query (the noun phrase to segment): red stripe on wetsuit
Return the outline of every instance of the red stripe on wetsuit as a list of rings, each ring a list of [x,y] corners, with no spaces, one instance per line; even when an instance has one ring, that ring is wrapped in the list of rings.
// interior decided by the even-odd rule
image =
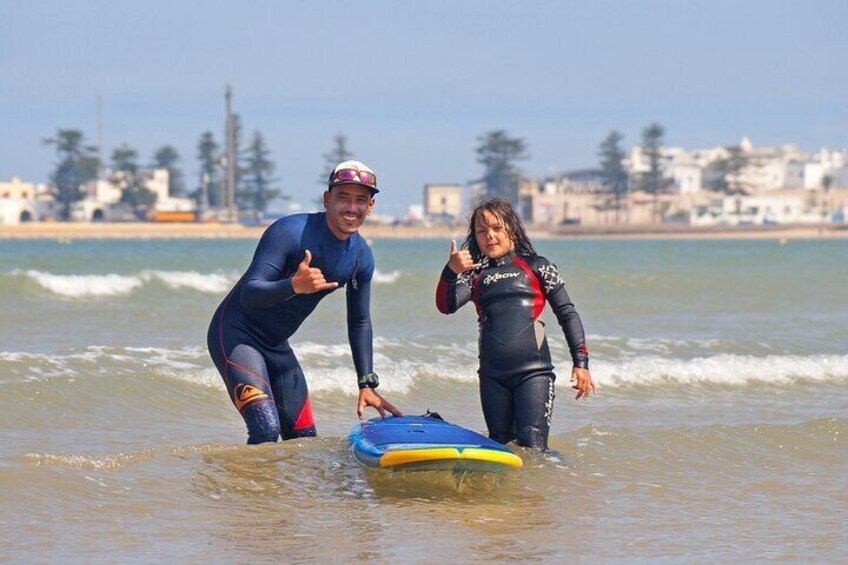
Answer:
[[[538,319],[544,309],[545,301],[545,297],[538,279],[529,265],[523,259],[518,256],[516,256],[513,261],[517,265],[523,270],[529,279],[534,292],[533,305],[533,320]]]

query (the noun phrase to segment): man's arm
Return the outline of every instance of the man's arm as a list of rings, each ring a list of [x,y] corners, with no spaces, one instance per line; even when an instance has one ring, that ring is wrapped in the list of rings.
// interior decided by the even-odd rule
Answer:
[[[283,302],[295,296],[291,277],[284,277],[284,269],[289,258],[299,251],[298,240],[281,220],[271,225],[264,233],[256,249],[252,262],[243,278],[245,282],[241,292],[240,300],[243,307],[257,309],[266,308]]]
[[[386,411],[397,417],[403,415],[398,409],[374,390],[379,383],[373,371],[373,333],[370,315],[370,291],[374,268],[373,259],[369,250],[366,257],[366,264],[354,274],[354,279],[350,281],[346,292],[348,333],[353,358],[359,384],[359,396],[357,406],[357,415],[362,420],[366,406],[374,407],[382,417],[386,417]]]
[[[286,301],[298,294],[306,294],[334,289],[339,285],[334,282],[328,283],[320,269],[309,266],[313,256],[308,249],[300,250],[300,233],[291,226],[280,221],[268,228],[261,238],[250,266],[244,277],[245,283],[240,295],[240,300],[243,307],[250,309],[259,309],[271,307]],[[286,266],[292,259],[299,261],[297,268],[292,274],[286,273]]]
[[[370,314],[371,280],[373,273],[373,265],[370,272],[354,274],[355,278],[348,284],[346,296],[348,336],[357,377],[361,377],[373,372],[373,332]]]

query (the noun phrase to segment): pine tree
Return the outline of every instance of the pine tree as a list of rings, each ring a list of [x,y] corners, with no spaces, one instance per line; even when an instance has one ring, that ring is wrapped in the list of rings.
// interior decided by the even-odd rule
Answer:
[[[649,161],[649,170],[641,175],[640,182],[640,188],[653,196],[653,216],[656,221],[658,214],[658,195],[670,186],[670,181],[664,175],[661,162],[661,149],[663,145],[664,128],[657,123],[653,123],[642,130],[642,149]]]
[[[212,133],[208,131],[202,134],[197,144],[197,158],[200,164],[200,185],[193,195],[201,206],[205,205],[214,208],[224,206],[223,189],[220,177],[220,171],[219,167],[221,158],[219,145],[215,141]]]
[[[50,178],[56,189],[56,197],[61,207],[61,217],[66,220],[70,219],[72,205],[84,197],[82,186],[87,182],[97,178],[100,162],[96,154],[96,147],[84,145],[84,134],[80,130],[72,129],[58,129],[55,138],[45,139],[43,143],[47,145],[53,145],[56,149],[57,162]]]
[[[480,144],[476,150],[478,156],[477,161],[484,166],[484,174],[481,180],[484,184],[487,196],[507,199],[514,205],[518,205],[518,193],[521,177],[521,173],[516,165],[516,161],[528,159],[529,157],[526,153],[526,145],[523,139],[509,137],[504,130],[490,131],[477,139]]]
[[[620,221],[621,200],[627,189],[627,174],[622,163],[625,155],[620,146],[623,136],[619,131],[612,130],[599,147],[598,155],[601,159],[600,165],[601,175],[606,189],[612,196],[614,203],[616,223]]]
[[[147,177],[137,164],[138,152],[124,144],[114,150],[112,156],[112,175],[111,182],[122,190],[120,201],[130,206],[137,217],[144,220],[149,214],[157,199],[157,194],[146,188],[145,184]]]
[[[261,133],[257,130],[253,135],[249,146],[246,152],[245,165],[243,172],[243,185],[236,193],[236,203],[240,210],[248,209],[258,214],[266,211],[270,202],[276,198],[280,197],[280,191],[272,186],[279,180],[272,177],[276,166],[270,158],[270,152]],[[284,200],[289,197],[283,196]]]

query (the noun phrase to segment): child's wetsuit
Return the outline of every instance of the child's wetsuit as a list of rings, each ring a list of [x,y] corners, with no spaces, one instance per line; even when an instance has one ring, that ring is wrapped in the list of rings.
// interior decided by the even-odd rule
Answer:
[[[340,287],[347,286],[347,328],[357,377],[373,372],[372,329],[370,314],[370,287],[374,269],[373,255],[365,240],[357,233],[346,240],[338,240],[329,229],[325,213],[288,215],[268,227],[258,245],[250,267],[216,310],[208,329],[207,344],[214,363],[222,375],[231,399],[247,424],[249,443],[259,443],[317,434],[303,371],[287,341],[330,290],[307,294],[295,294],[291,280],[308,249],[312,256],[310,267],[321,268],[327,282],[338,282]]]
[[[503,443],[516,439],[522,445],[546,449],[554,398],[554,369],[542,322],[539,318],[547,300],[564,332],[575,367],[588,368],[589,358],[581,320],[568,295],[557,268],[543,256],[519,256],[512,252],[495,261],[488,260],[482,268],[457,275],[447,265],[443,270],[437,289],[436,300],[438,309],[445,314],[453,313],[470,300],[476,304],[479,327],[479,377],[482,406],[490,437]]]

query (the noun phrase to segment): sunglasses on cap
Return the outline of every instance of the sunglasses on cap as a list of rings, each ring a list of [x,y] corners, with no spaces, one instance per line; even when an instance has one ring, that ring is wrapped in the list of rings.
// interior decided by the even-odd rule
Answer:
[[[352,182],[357,182],[376,190],[376,177],[374,173],[352,169],[341,169],[336,171],[332,174],[330,183],[331,185],[339,183]]]

